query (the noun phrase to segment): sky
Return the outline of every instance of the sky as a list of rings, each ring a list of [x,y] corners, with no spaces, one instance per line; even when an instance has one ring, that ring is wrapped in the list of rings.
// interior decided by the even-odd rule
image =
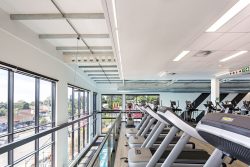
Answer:
[[[29,102],[35,101],[35,79],[31,77],[26,76],[21,74],[16,74],[15,72],[14,83],[14,102],[16,102],[20,100],[26,100],[24,101],[31,103]],[[7,102],[7,95],[8,91],[7,90],[8,86],[7,82],[8,80],[7,76],[8,77],[7,71],[5,70],[0,69],[0,102]],[[51,83],[46,81],[40,80],[40,101],[42,101],[46,99],[47,97],[51,96]]]

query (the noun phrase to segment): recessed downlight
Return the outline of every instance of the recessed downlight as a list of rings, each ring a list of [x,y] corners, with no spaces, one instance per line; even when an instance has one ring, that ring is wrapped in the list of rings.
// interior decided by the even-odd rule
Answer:
[[[241,0],[239,1],[230,9],[221,17],[211,26],[205,31],[208,32],[214,32],[218,30],[220,28],[232,18],[242,10],[248,5],[250,4],[250,0]]]
[[[191,51],[183,51],[172,61],[179,61],[189,53]]]
[[[239,56],[248,52],[249,51],[240,51],[230,56],[220,60],[220,62],[224,62]]]

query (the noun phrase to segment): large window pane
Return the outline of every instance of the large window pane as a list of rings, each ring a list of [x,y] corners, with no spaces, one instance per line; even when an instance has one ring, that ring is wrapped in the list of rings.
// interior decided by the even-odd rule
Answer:
[[[0,69],[0,136],[3,135],[7,134],[8,130],[8,101],[7,103],[8,97],[8,72],[5,70]],[[0,166],[6,166],[8,162],[7,159],[8,161],[7,153],[5,153],[0,155]],[[7,144],[8,140],[7,137],[0,137],[0,146]]]
[[[51,167],[52,165],[52,155],[51,151],[52,152],[51,148],[52,136],[50,133],[49,135],[47,135],[39,139],[39,166],[44,167]]]
[[[74,133],[74,156],[75,158],[78,154],[78,130],[75,130]]]
[[[16,167],[35,167],[35,155],[34,154],[32,155],[29,157],[28,157],[20,162],[19,162],[13,166]]]
[[[15,150],[14,148],[14,161],[18,160],[18,159],[22,158],[30,153],[33,153],[31,152],[35,151],[35,143],[33,142],[29,142],[31,143],[28,143],[19,147],[18,146]],[[21,163],[24,167],[26,163],[31,164],[33,164],[33,162],[32,158],[28,158],[24,161],[21,161],[23,162],[18,164],[21,165]]]
[[[84,143],[85,145],[84,140],[84,133],[83,135],[84,131],[84,129],[82,126],[80,129],[80,149],[81,151],[84,147]]]
[[[35,120],[35,79],[24,75],[14,73],[14,129],[15,131],[26,128],[34,126]],[[31,130],[26,132],[30,134],[29,135],[33,134]]]
[[[78,110],[78,104],[79,92],[78,91],[74,91],[74,118],[78,118],[79,111]]]
[[[52,119],[52,83],[47,81],[41,80],[40,83],[40,100],[39,105],[40,103],[39,110],[39,121],[40,131],[45,130],[48,128],[50,128],[52,124],[51,125]]]
[[[106,95],[102,95],[102,110],[111,110],[112,108],[111,100],[111,96]]]
[[[7,103],[8,97],[8,72],[5,70],[1,70],[0,68],[0,135],[6,134],[8,129],[8,123],[7,125],[8,115],[8,101]],[[4,144],[6,142],[5,138],[0,138],[0,145]]]
[[[83,116],[84,114],[84,92],[80,92],[80,115]]]
[[[72,159],[73,152],[72,147],[72,141],[73,143],[72,134],[72,126],[69,126],[68,129],[68,157],[70,162]]]
[[[7,155],[9,154],[5,153],[3,154],[1,154],[0,157],[0,166],[2,167],[3,166],[7,166],[8,162],[8,161],[7,157],[8,159]]]
[[[39,167],[51,167],[52,165],[52,158],[51,153],[52,149],[51,146],[49,146],[39,151]]]
[[[69,87],[68,90],[68,114],[69,118],[72,118],[72,88]]]

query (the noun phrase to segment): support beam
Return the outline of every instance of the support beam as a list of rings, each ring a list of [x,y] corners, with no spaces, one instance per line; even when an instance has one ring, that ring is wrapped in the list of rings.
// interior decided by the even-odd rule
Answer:
[[[84,66],[79,66],[79,68],[100,68],[100,66],[96,65],[92,65],[94,66],[90,65],[86,66],[88,65]],[[102,68],[117,68],[117,65],[102,65]]]
[[[73,46],[69,47],[65,46],[61,47],[56,47],[56,50],[87,50],[85,51],[89,50],[87,47],[83,46],[78,47],[78,48]],[[111,50],[112,52],[112,46],[90,46],[90,49],[93,50],[109,50],[110,51]]]
[[[46,13],[48,14],[10,14],[10,19],[13,20],[46,20],[63,19],[68,18],[69,19],[103,19],[105,18],[103,13],[71,13],[65,14],[65,18],[60,14],[50,13],[51,14]]]
[[[76,56],[74,55],[83,56],[113,56],[111,57],[115,56],[112,54],[114,53],[109,51],[107,52],[101,52],[103,51],[99,52],[96,52],[92,54],[88,53],[90,52],[84,51],[82,52],[63,52],[63,55],[68,56]]]
[[[94,80],[99,79],[106,79],[106,77],[91,77],[91,79],[96,79]],[[107,77],[110,79],[120,79],[120,77]]]
[[[89,73],[102,72],[104,71],[100,70],[84,70],[84,72]],[[118,72],[118,70],[104,70],[105,73],[110,72]]]
[[[220,96],[220,86],[219,79],[217,78],[212,78],[211,81],[211,100],[213,103],[218,102],[220,102],[220,98],[219,100]]]
[[[105,74],[107,75],[103,74],[88,74],[88,76],[103,76],[101,77],[108,76],[119,76],[119,74]]]
[[[42,39],[66,39],[70,38],[71,40],[71,38],[75,39],[79,36],[76,34],[39,34],[39,38]],[[109,34],[81,34],[80,37],[85,38],[109,38]]]

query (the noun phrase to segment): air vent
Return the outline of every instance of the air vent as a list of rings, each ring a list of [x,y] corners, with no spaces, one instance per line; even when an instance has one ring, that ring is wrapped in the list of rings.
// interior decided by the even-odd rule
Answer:
[[[177,73],[170,72],[166,74],[170,75],[175,75]]]
[[[206,57],[211,54],[213,53],[213,51],[207,50],[203,51],[200,51],[196,53],[193,57]]]

